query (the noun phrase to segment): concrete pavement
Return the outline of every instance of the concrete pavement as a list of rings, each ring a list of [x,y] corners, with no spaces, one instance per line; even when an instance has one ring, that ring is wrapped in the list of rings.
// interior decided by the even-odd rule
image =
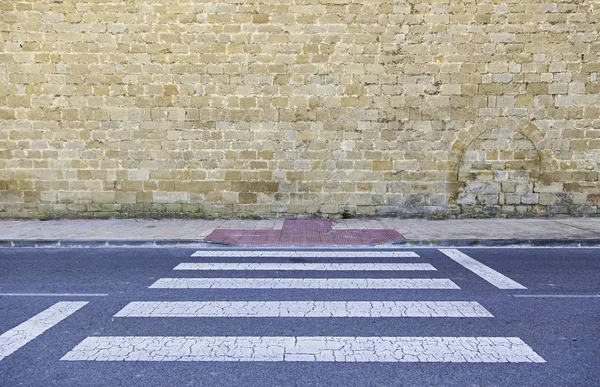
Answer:
[[[254,220],[163,220],[112,219],[108,220],[0,220],[0,246],[43,246],[104,245],[193,244],[224,241],[234,244],[259,244],[263,242],[246,243],[242,241],[255,241],[263,233],[285,232],[284,219]],[[580,245],[600,245],[600,218],[557,218],[541,219],[475,219],[441,220],[385,218],[314,220],[317,226],[326,224],[327,228],[312,227],[310,222],[304,225],[309,231],[292,229],[291,234],[303,232],[310,236],[321,236],[325,233],[352,231],[360,236],[360,230],[367,231],[387,230],[399,234],[397,239],[367,239],[356,238],[343,244],[348,245],[375,244],[379,241],[398,244],[458,246],[475,245],[548,245],[557,244]],[[288,241],[284,245],[330,245],[318,238],[307,238]],[[213,237],[223,231],[236,235],[245,233],[245,238],[221,239]],[[265,245],[280,245],[279,240],[271,238]]]

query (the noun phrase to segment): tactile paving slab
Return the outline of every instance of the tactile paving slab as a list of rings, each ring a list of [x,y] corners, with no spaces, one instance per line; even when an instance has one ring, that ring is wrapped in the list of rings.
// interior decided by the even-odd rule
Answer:
[[[349,230],[333,230],[328,219],[292,219],[285,220],[281,230],[233,229],[218,229],[206,237],[205,240],[222,243],[247,245],[280,246],[324,246],[347,245],[364,245],[388,243],[406,239],[396,231],[391,229]]]

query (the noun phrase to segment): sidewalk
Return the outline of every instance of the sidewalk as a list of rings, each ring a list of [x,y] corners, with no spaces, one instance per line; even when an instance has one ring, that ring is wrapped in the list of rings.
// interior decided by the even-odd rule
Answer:
[[[447,246],[539,245],[600,246],[600,218],[503,219],[476,219],[442,220],[381,218],[356,219],[285,221],[281,219],[259,220],[150,220],[128,219],[100,220],[8,220],[0,221],[0,247],[69,246],[180,245],[207,243],[217,243],[231,245],[296,246],[350,246],[379,244]]]

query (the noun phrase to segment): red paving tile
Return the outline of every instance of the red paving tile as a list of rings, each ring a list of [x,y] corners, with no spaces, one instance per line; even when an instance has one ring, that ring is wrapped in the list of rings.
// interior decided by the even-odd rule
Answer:
[[[207,236],[204,240],[223,243],[249,245],[276,246],[321,246],[350,245],[362,245],[388,243],[406,239],[394,230],[389,229],[369,230],[333,230],[328,219],[315,219],[301,220],[291,219],[285,220],[281,230],[245,230],[219,229]]]
[[[329,220],[325,219],[310,219],[306,220],[302,219],[299,220],[295,219],[286,219],[283,224],[282,231],[290,231],[288,232],[297,231],[316,231],[314,230],[323,231],[331,231],[332,229]]]

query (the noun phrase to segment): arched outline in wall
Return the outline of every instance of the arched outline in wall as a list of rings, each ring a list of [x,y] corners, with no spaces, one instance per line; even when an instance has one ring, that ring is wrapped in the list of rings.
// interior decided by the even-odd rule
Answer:
[[[476,134],[476,126],[472,126],[466,131],[463,132],[467,137],[465,142],[459,138],[454,141],[451,148],[449,156],[449,160],[452,172],[449,177],[448,185],[449,203],[455,204],[461,185],[459,178],[459,170],[466,152],[470,148],[473,143],[485,134],[493,129],[485,129]],[[551,152],[539,149],[538,144],[544,139],[544,134],[534,123],[530,123],[521,130],[515,129],[516,132],[522,135],[531,142],[538,155],[540,166],[539,172],[548,171],[554,169],[554,165],[551,161]]]

